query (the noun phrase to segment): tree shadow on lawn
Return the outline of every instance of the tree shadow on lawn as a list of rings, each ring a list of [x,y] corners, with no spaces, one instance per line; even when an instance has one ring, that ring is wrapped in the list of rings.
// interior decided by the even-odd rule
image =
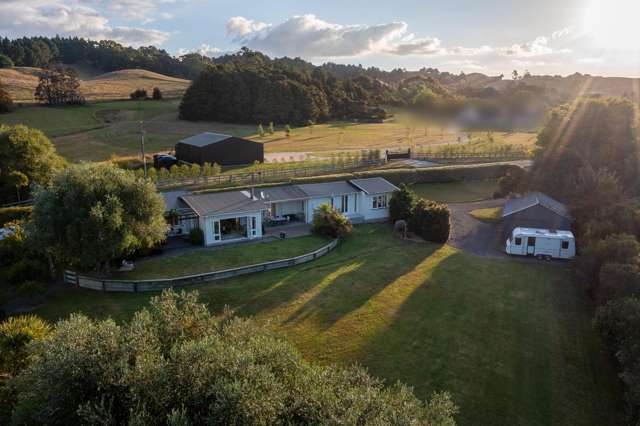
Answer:
[[[399,380],[413,387],[420,398],[426,398],[433,391],[449,390],[461,410],[459,423],[467,424],[610,424],[616,409],[615,378],[610,367],[602,357],[602,349],[593,329],[586,294],[570,284],[567,272],[550,266],[515,263],[508,260],[484,259],[447,247],[442,247],[447,254],[433,261],[431,274],[405,287],[404,298],[384,298],[389,309],[381,314],[390,316],[371,324],[371,332],[362,338],[354,358],[370,369],[371,373],[392,382]]]

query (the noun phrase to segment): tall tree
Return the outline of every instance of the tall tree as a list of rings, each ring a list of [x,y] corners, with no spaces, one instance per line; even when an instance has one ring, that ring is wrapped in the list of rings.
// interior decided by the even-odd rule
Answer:
[[[26,176],[28,182],[40,185],[48,183],[55,172],[61,169],[64,165],[64,160],[57,154],[53,145],[41,131],[21,125],[12,126],[0,125],[0,201],[9,202],[16,200],[16,191],[15,180],[11,173],[18,172]],[[23,190],[22,196],[27,195]]]
[[[37,100],[48,105],[77,105],[84,104],[85,100],[80,90],[80,83],[78,79],[77,74],[72,68],[57,67],[44,70],[39,78],[39,82],[34,95]]]
[[[1,80],[0,81],[0,114],[5,113],[7,113],[11,111],[13,105],[13,101],[9,93],[4,87]]]
[[[151,247],[164,238],[166,230],[164,215],[164,202],[153,184],[141,178],[136,178],[132,172],[119,169],[111,165],[93,165],[89,164],[69,168],[58,174],[50,184],[37,192],[32,215],[30,235],[37,246],[43,248],[54,263],[85,269],[97,269],[108,270],[110,261],[129,254],[138,249]]]

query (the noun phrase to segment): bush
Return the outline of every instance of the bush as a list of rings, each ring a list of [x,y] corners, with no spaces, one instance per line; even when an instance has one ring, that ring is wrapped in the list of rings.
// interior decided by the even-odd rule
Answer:
[[[9,92],[4,89],[1,82],[0,83],[0,113],[7,113],[11,111],[13,107],[13,100]]]
[[[440,243],[444,243],[448,240],[450,231],[450,212],[447,206],[430,200],[420,199],[414,207],[412,216],[410,220],[410,226],[413,232],[425,239],[423,240]]]
[[[640,417],[640,299],[632,297],[614,300],[597,309],[594,324],[619,362],[621,371],[620,376],[626,387],[625,398],[627,408],[628,424],[638,424]]]
[[[152,93],[152,99],[155,100],[161,100],[163,97],[161,90],[157,87],[154,87]]]
[[[417,199],[416,195],[406,184],[402,183],[399,188],[399,190],[394,191],[389,202],[389,213],[391,222],[394,223],[399,220],[409,220],[410,218]]]
[[[636,263],[640,252],[640,244],[634,236],[626,234],[615,234],[609,236],[605,239],[593,242],[584,250],[584,254],[579,257],[576,265],[577,269],[585,275],[589,279],[593,280],[592,284],[597,287],[602,265],[609,263]]]
[[[50,325],[41,319],[33,315],[18,317],[11,317],[0,324],[0,367],[2,372],[8,373],[14,375],[21,371],[27,365],[27,346],[30,341],[37,339],[42,339],[50,333],[51,329]]]
[[[614,299],[633,296],[640,297],[640,266],[636,264],[606,263],[600,268],[599,283],[595,296],[598,302],[602,304]]]
[[[58,323],[49,337],[33,342],[33,361],[16,380],[17,402],[11,421],[15,424],[200,424],[256,425],[279,424],[404,424],[453,425],[456,409],[447,394],[435,394],[426,403],[418,400],[410,389],[400,383],[387,387],[358,367],[316,366],[304,359],[294,346],[274,336],[267,327],[250,320],[235,318],[231,315],[213,316],[197,299],[196,293],[166,291],[160,296],[152,298],[150,306],[135,314],[130,322],[120,325],[111,320],[95,321],[78,314]]]
[[[5,68],[12,68],[14,65],[13,61],[7,56],[3,54],[0,54],[0,69]]]
[[[194,228],[192,229],[191,229],[187,237],[187,241],[193,245],[196,245],[200,246],[204,245],[204,233],[202,229],[198,228]]]
[[[348,218],[328,204],[323,204],[316,209],[313,216],[312,232],[318,235],[327,236],[333,238],[344,237],[352,232],[352,225]]]
[[[148,94],[146,90],[147,89],[138,89],[136,90],[130,94],[130,98],[133,100],[143,100],[148,98]]]
[[[32,210],[32,206],[25,206],[23,207],[12,207],[0,208],[0,227],[9,222],[16,221],[27,220]]]

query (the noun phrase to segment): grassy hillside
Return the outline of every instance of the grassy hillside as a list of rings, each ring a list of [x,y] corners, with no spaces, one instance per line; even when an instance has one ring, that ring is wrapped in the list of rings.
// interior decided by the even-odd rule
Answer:
[[[435,390],[449,390],[461,410],[460,425],[592,425],[613,424],[619,408],[616,403],[616,379],[599,338],[591,326],[590,304],[584,290],[572,284],[568,273],[561,267],[540,263],[476,257],[447,246],[402,241],[392,237],[390,227],[386,225],[362,225],[333,252],[309,265],[227,280],[197,287],[203,299],[215,313],[228,306],[241,316],[251,316],[271,326],[297,346],[307,358],[323,363],[361,364],[390,383],[400,380],[412,386],[419,397],[424,398]],[[60,289],[37,313],[52,321],[79,310],[93,317],[125,320],[148,301],[150,294],[110,294],[72,288]]]
[[[165,97],[170,98],[180,97],[189,85],[190,81],[172,77],[144,70],[136,69],[118,71],[94,76],[84,70],[80,74],[82,92],[88,101],[127,99],[130,93],[137,89],[145,89],[151,94],[153,87],[159,87]],[[0,69],[0,79],[16,102],[34,102],[33,94],[38,83],[38,75],[41,70],[37,68],[21,67],[16,67],[9,69]]]

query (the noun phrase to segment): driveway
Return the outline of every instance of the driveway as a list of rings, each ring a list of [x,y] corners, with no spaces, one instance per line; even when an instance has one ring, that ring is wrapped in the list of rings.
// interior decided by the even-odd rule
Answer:
[[[452,203],[448,204],[452,214],[452,229],[448,243],[452,246],[473,254],[480,256],[491,257],[504,257],[508,256],[504,252],[504,241],[502,241],[502,225],[499,223],[488,223],[480,221],[469,214],[472,210],[484,208],[489,208],[501,206],[505,203],[505,199],[494,199],[490,200],[467,203]]]

